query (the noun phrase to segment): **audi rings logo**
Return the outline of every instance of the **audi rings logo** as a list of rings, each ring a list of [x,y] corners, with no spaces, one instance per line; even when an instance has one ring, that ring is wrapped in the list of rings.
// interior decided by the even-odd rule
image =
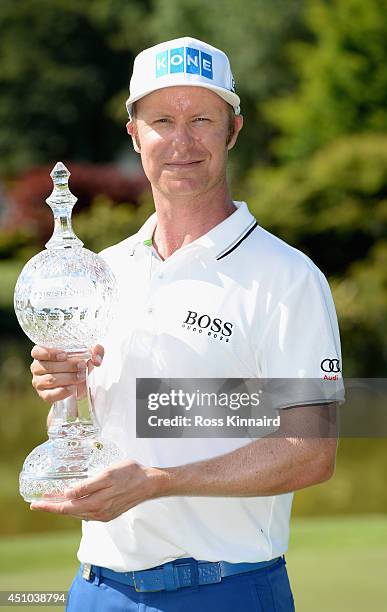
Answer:
[[[321,363],[321,369],[325,372],[337,373],[341,371],[340,368],[338,359],[333,359],[325,358]]]

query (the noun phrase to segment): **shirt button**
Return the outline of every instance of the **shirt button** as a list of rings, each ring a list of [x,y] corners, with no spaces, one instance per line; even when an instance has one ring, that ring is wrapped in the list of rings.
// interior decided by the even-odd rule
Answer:
[[[164,274],[162,273],[160,273],[158,277],[160,278],[158,279],[163,279],[164,278]]]
[[[147,309],[147,313],[150,314],[152,314],[154,310],[154,308],[152,307],[148,307]]]

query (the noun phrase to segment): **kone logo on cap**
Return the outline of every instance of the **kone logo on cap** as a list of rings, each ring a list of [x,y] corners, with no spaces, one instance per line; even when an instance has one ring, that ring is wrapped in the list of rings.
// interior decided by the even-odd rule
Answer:
[[[183,72],[193,74],[198,74],[212,80],[213,78],[212,55],[191,47],[179,47],[161,52],[156,55],[156,78],[166,75]]]

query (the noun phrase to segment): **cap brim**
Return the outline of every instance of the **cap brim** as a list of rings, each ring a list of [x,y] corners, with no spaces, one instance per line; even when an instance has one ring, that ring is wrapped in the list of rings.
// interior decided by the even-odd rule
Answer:
[[[128,114],[131,116],[131,110],[133,103],[155,91],[162,89],[180,86],[189,86],[205,88],[210,90],[217,94],[234,108],[234,111],[236,115],[240,114],[240,99],[238,95],[226,89],[212,85],[207,85],[202,83],[188,82],[182,83],[175,83],[158,87],[154,87],[139,94],[129,97],[125,103]]]

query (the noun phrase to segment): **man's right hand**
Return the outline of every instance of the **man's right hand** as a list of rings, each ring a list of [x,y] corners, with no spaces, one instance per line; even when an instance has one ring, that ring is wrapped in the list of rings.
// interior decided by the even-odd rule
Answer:
[[[32,374],[32,384],[39,396],[44,400],[51,403],[64,399],[74,394],[77,387],[79,391],[79,395],[83,395],[85,390],[86,368],[87,366],[89,373],[93,367],[101,365],[104,354],[104,350],[101,345],[97,345],[91,349],[91,358],[86,364],[85,360],[71,358],[64,352],[57,349],[48,349],[38,346],[34,346],[30,354],[34,359],[30,367]]]

